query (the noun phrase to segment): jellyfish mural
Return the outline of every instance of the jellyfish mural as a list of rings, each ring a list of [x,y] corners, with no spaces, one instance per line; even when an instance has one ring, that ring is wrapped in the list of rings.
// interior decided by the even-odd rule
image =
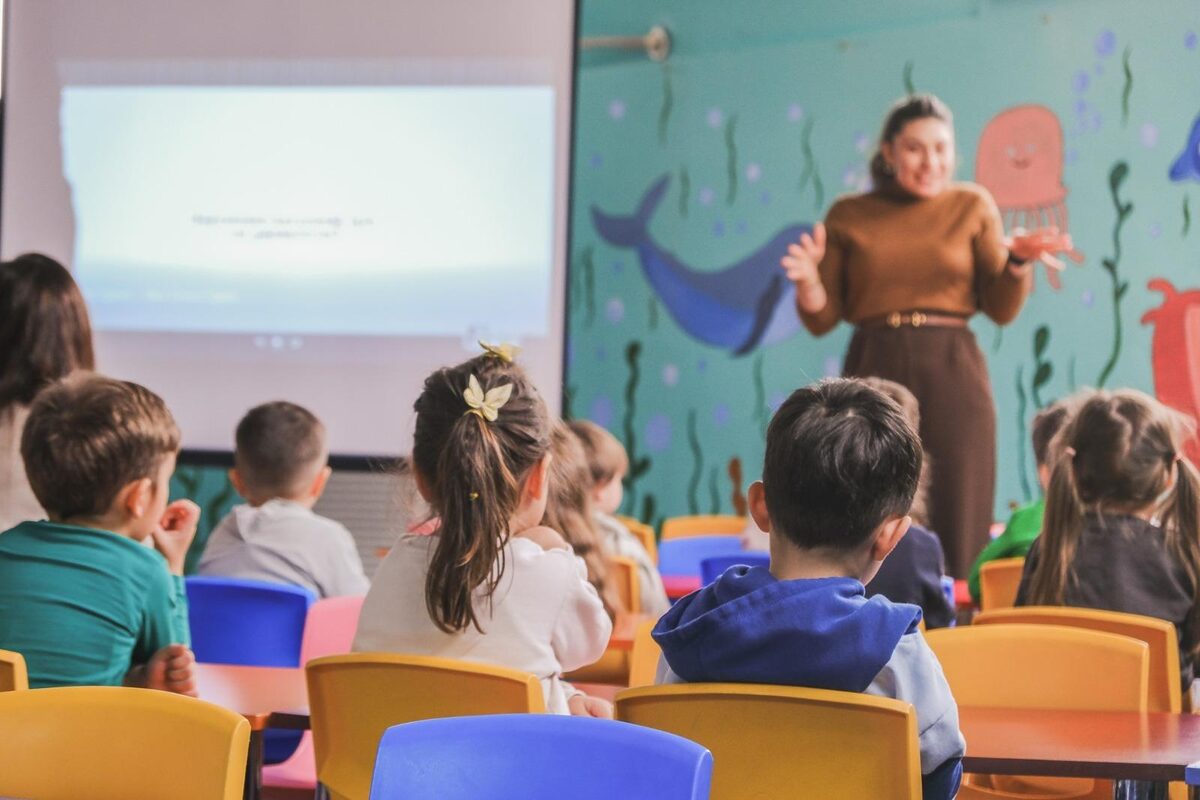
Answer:
[[[1064,159],[1062,126],[1054,112],[1043,106],[1030,104],[1012,107],[997,114],[985,127],[978,143],[975,180],[988,189],[1000,208],[1007,233],[1018,227],[1029,229],[1053,225],[1065,233],[1069,231],[1068,214],[1065,202],[1067,190],[1062,181]],[[1054,289],[1061,288],[1061,282],[1055,270],[1047,270],[1047,276]],[[1074,252],[1069,255],[1078,262],[1082,255]]]

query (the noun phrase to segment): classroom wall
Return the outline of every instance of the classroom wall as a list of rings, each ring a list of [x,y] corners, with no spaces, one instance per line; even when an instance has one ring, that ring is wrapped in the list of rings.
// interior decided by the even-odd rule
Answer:
[[[745,484],[758,476],[768,417],[793,388],[840,371],[850,327],[814,339],[785,314],[714,317],[706,298],[748,291],[774,298],[783,229],[819,220],[837,195],[867,188],[868,163],[885,108],[912,89],[937,93],[954,109],[962,179],[987,182],[1012,223],[1061,220],[1083,257],[1053,287],[1042,270],[1021,318],[1003,329],[978,316],[972,326],[990,366],[999,419],[997,517],[1037,494],[1026,430],[1037,408],[1081,386],[1138,387],[1190,411],[1200,406],[1200,273],[1200,2],[1188,0],[1134,4],[1113,0],[938,0],[885,4],[854,0],[740,0],[582,0],[582,36],[636,34],[662,23],[674,34],[674,50],[664,65],[637,54],[587,52],[579,59],[572,229],[568,381],[571,413],[604,424],[625,442],[632,460],[625,511],[639,517],[733,511]],[[637,210],[654,186],[664,191],[656,205]],[[1014,161],[1029,162],[1013,190]],[[595,210],[624,219],[598,222]]]

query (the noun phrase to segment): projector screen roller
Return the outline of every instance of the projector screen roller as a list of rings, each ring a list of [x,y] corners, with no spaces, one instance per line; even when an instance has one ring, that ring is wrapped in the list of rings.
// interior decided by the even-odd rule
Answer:
[[[246,409],[265,400],[288,399],[308,406],[326,422],[335,454],[379,456],[405,453],[410,445],[413,401],[429,371],[479,352],[477,341],[512,341],[554,411],[560,401],[574,10],[551,0],[522,0],[498,10],[463,0],[434,4],[365,0],[341,4],[291,0],[218,0],[199,9],[147,0],[102,5],[83,0],[8,0],[4,160],[0,256],[43,251],[71,267],[90,305],[101,371],[143,383],[163,395],[180,421],[186,449],[229,450],[234,426]]]

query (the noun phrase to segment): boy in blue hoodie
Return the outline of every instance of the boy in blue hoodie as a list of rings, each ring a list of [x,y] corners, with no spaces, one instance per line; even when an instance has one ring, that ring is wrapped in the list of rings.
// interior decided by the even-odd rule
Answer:
[[[958,790],[965,744],[958,727],[957,708],[940,666],[918,629],[920,608],[865,595],[864,586],[909,528],[907,513],[917,486],[922,456],[920,441],[895,402],[859,381],[833,378],[795,391],[777,411],[768,428],[763,479],[751,486],[748,497],[751,515],[770,538],[771,567],[733,567],[714,583],[680,600],[659,621],[652,634],[664,652],[658,682],[735,682],[786,685],[867,693],[912,703],[917,715],[925,800],[952,798]]]

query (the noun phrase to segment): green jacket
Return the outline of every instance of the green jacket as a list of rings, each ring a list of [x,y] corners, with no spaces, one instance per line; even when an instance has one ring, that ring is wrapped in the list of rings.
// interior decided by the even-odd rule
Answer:
[[[977,605],[980,600],[980,571],[983,564],[996,559],[1024,557],[1042,530],[1045,507],[1045,499],[1040,499],[1035,502],[1014,511],[1003,533],[987,545],[976,559],[969,574],[968,587],[972,599]]]

